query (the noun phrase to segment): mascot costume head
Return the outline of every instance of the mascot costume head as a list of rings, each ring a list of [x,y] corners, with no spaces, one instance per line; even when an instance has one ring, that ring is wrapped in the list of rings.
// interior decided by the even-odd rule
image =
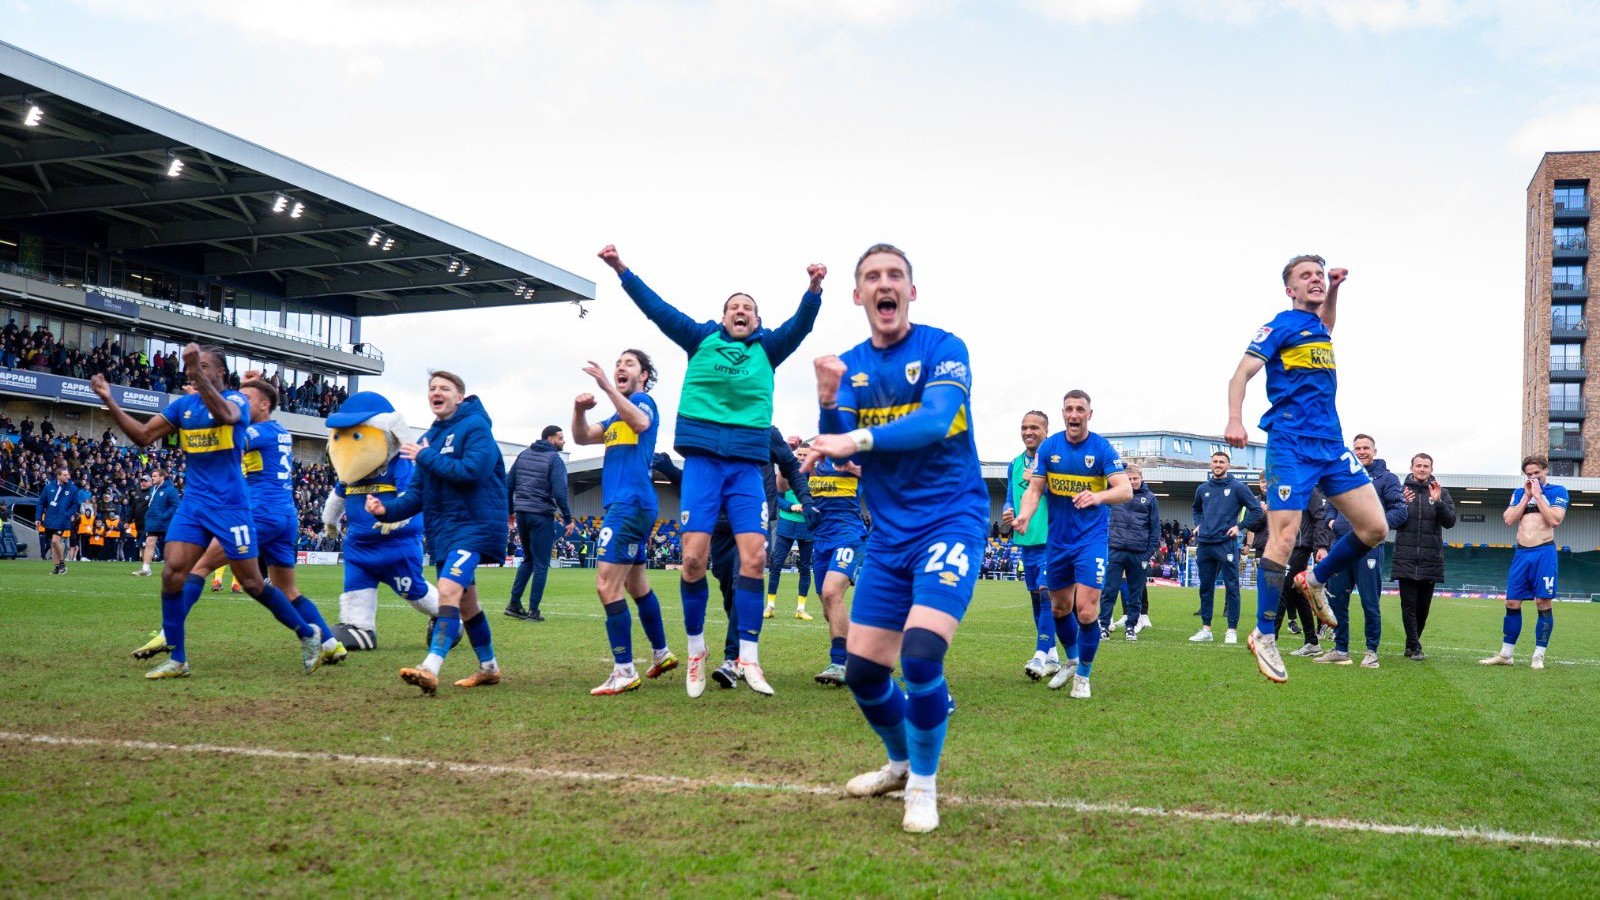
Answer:
[[[394,523],[377,523],[363,506],[368,495],[390,500],[405,490],[415,472],[414,463],[399,457],[400,447],[411,438],[402,416],[385,397],[369,391],[351,395],[327,420],[329,456],[338,480],[326,502],[322,519],[330,534],[336,534],[341,515],[349,518],[343,545],[345,564],[344,590],[340,598],[340,621],[335,627],[335,636],[350,650],[376,649],[377,639],[375,623],[378,583],[387,584],[416,610],[432,617],[438,615],[438,590],[424,579],[421,516]],[[356,498],[347,505],[346,497]]]

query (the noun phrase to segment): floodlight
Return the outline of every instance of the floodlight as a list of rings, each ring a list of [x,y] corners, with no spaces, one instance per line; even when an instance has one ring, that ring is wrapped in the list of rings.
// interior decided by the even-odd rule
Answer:
[[[43,116],[43,110],[36,105],[30,104],[28,110],[23,119],[23,124],[27,127],[36,127],[41,124]]]

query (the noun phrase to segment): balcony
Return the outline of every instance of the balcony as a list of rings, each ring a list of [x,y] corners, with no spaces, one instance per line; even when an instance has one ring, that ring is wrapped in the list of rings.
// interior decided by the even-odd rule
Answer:
[[[1552,340],[1587,340],[1587,324],[1585,319],[1562,318],[1552,318],[1550,336]]]
[[[1586,366],[1582,362],[1575,363],[1559,361],[1552,361],[1549,371],[1551,382],[1583,382],[1587,376]]]
[[[1564,460],[1581,461],[1584,457],[1584,450],[1581,435],[1575,432],[1567,432],[1558,439],[1553,439],[1549,446],[1549,458],[1553,460]]]
[[[1580,262],[1586,260],[1588,255],[1587,239],[1585,235],[1556,238],[1552,243],[1552,260],[1558,262]]]
[[[1587,286],[1585,281],[1560,281],[1551,283],[1551,300],[1587,300]]]
[[[1586,401],[1582,400],[1576,401],[1556,401],[1551,403],[1548,419],[1552,422],[1582,422],[1586,413]]]
[[[1554,205],[1554,218],[1558,221],[1566,221],[1579,220],[1586,221],[1589,217],[1589,205],[1586,197],[1567,200],[1555,200]]]

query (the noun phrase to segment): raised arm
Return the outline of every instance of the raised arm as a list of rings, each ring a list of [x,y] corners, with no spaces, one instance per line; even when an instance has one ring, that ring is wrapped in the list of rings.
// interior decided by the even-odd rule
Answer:
[[[191,380],[207,409],[218,422],[224,424],[237,424],[242,420],[248,423],[248,419],[239,406],[224,396],[208,378],[201,377]],[[200,366],[201,351],[198,344],[192,342],[184,346],[182,353],[186,373],[199,370]]]
[[[686,351],[692,353],[706,332],[702,326],[666,302],[623,263],[614,245],[608,245],[599,252],[599,258],[612,268],[618,275],[624,290],[646,316],[659,327],[666,336]]]
[[[1247,352],[1242,359],[1228,383],[1228,421],[1224,433],[1224,440],[1231,447],[1242,448],[1248,445],[1248,435],[1244,427],[1242,409],[1248,383],[1265,365],[1265,359]]]
[[[811,264],[807,270],[810,282],[798,308],[792,316],[764,339],[769,359],[775,368],[797,349],[805,337],[811,332],[820,309],[822,284],[827,272],[827,267],[820,264]]]
[[[1340,286],[1348,275],[1348,270],[1344,268],[1336,268],[1328,271],[1327,276],[1329,284],[1325,300],[1319,314],[1325,328],[1331,333],[1334,329],[1337,315],[1337,302]]]
[[[592,409],[598,404],[593,393],[582,393],[575,398],[571,430],[574,442],[580,445],[592,445],[604,443],[604,430],[599,424],[592,424],[587,421],[587,411]]]
[[[590,360],[584,371],[591,376],[616,409],[619,418],[637,433],[643,433],[652,425],[649,413],[635,404],[617,388],[599,364]]]
[[[142,424],[121,408],[110,391],[108,383],[103,375],[97,374],[90,381],[91,388],[108,410],[117,426],[130,440],[140,447],[146,447],[174,432],[175,426],[163,415],[157,415]]]

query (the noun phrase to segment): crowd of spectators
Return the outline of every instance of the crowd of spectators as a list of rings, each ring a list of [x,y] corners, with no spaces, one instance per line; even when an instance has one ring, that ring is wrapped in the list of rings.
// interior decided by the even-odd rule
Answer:
[[[593,561],[601,526],[601,516],[579,516],[574,518],[574,530],[570,536],[559,531],[552,552],[553,558],[575,567],[586,567]],[[646,567],[661,569],[671,565],[679,565],[682,561],[681,524],[675,519],[658,519],[648,539],[649,551]],[[508,527],[507,557],[520,556],[522,552],[516,528]]]

